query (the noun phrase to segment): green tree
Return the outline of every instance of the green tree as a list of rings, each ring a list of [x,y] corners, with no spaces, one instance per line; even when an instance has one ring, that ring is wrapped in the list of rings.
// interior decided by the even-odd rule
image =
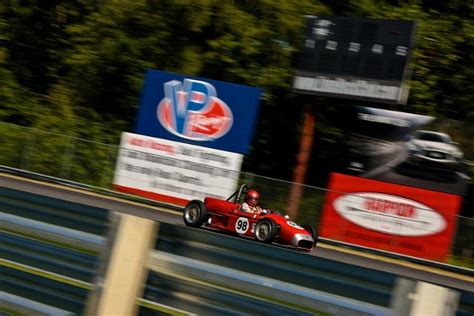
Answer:
[[[75,93],[76,104],[92,108],[101,114],[124,118],[130,123],[135,114],[145,69],[149,67],[170,71],[253,85],[265,88],[278,87],[288,88],[292,73],[292,58],[300,45],[303,14],[308,11],[314,12],[324,10],[308,2],[290,3],[283,1],[264,1],[252,4],[235,2],[192,1],[105,1],[98,11],[88,16],[84,23],[70,26],[73,47],[65,61],[71,70],[67,78],[67,83]],[[272,94],[270,90],[266,95],[270,99]]]
[[[72,0],[52,1],[31,0],[25,1],[14,0],[0,2],[0,98],[2,102],[0,110],[0,120],[30,126],[41,116],[42,108],[47,96],[52,88],[66,72],[63,53],[68,46],[68,35],[66,31],[66,26],[72,23],[77,23],[90,11],[94,9],[94,1],[88,0],[76,1]]]

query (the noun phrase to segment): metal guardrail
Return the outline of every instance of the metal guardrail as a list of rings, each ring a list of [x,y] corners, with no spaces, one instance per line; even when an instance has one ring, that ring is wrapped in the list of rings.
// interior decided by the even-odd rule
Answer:
[[[0,300],[0,313],[49,314],[61,315],[80,314],[86,312],[85,305],[87,297],[94,288],[92,284],[98,264],[98,255],[106,252],[106,237],[94,233],[104,233],[108,228],[109,211],[101,208],[87,206],[7,188],[0,188],[0,248],[2,276],[2,290]],[[178,310],[165,305],[141,299],[138,303],[143,308],[150,308],[166,314],[186,315]],[[84,189],[84,185],[68,182],[67,186]],[[49,182],[64,184],[64,180],[49,178]],[[59,226],[65,223],[70,227]],[[91,191],[96,191],[90,187],[86,187]],[[110,192],[113,197],[118,195]]]
[[[212,233],[179,226],[162,225],[156,247],[160,251],[153,253],[166,257],[169,263],[176,265],[176,259],[185,258],[182,273],[176,279],[176,271],[168,265],[168,271],[151,272],[145,298],[138,300],[143,310],[150,306],[157,310],[162,307],[162,313],[188,314],[177,306],[162,306],[153,299],[166,297],[167,304],[177,303],[192,304],[194,299],[200,299],[200,304],[206,304],[206,298],[212,297],[217,299],[213,313],[218,314],[236,314],[228,304],[251,304],[253,309],[260,311],[267,311],[275,305],[283,310],[296,310],[300,314],[313,312],[311,305],[296,307],[277,299],[276,302],[263,293],[263,297],[256,298],[250,293],[242,293],[243,283],[240,288],[229,288],[229,282],[223,283],[222,274],[213,275],[217,270],[216,266],[225,266],[225,271],[235,273],[238,282],[243,276],[257,276],[261,282],[248,280],[247,285],[253,285],[259,292],[292,284],[295,297],[299,290],[315,295],[327,309],[331,308],[332,298],[344,297],[344,302],[337,302],[332,308],[361,308],[368,312],[384,314],[389,306],[394,284],[394,275],[387,273],[349,265],[307,255],[280,247],[264,245],[238,238],[222,238]],[[15,295],[38,300],[58,308],[79,313],[83,311],[85,298],[92,285],[79,279],[56,274],[37,267],[31,267],[23,264],[2,262],[1,265],[8,269],[9,289]],[[461,298],[462,308],[459,312],[472,310],[469,294],[462,293]],[[18,231],[12,241],[21,244],[23,236]],[[56,257],[56,249],[45,247],[44,250]],[[51,228],[50,233],[62,233],[67,235],[68,229],[57,231]],[[56,297],[63,293],[67,296],[63,299]],[[192,274],[192,265],[198,266]],[[209,291],[211,296],[202,296]],[[70,256],[64,254],[66,258],[75,258]],[[203,312],[207,307],[201,305]],[[83,230],[81,234],[88,236]],[[325,294],[321,292],[328,292],[333,294]],[[9,219],[15,221],[14,217]]]
[[[360,315],[393,315],[394,294],[398,291],[398,275],[312,256],[285,247],[264,245],[244,238],[232,237],[224,237],[219,233],[176,225],[160,224],[159,238],[151,255],[148,266],[151,270],[143,298],[152,301],[165,301],[173,307],[210,315],[232,315],[236,313],[265,314],[264,310],[274,310],[281,309],[280,313],[290,315],[296,311],[299,315],[311,314]],[[474,286],[471,290],[459,290],[459,304],[456,310],[456,315],[470,315],[474,310]]]
[[[474,315],[474,290],[470,292],[464,291],[463,291],[460,296],[458,308],[456,316],[470,316]]]
[[[101,251],[104,244],[104,237],[98,235],[82,232],[75,230],[30,219],[5,213],[0,213],[0,229],[6,231],[14,232],[17,234],[31,238],[56,243],[60,241],[62,245],[97,253]]]
[[[56,308],[27,299],[4,292],[0,292],[0,303],[3,309],[5,309],[8,311],[16,311],[21,315],[30,315],[45,316],[49,315],[64,316],[72,316],[73,313],[57,308]]]
[[[25,194],[24,192],[7,188],[0,188],[0,205],[2,212],[35,220],[88,233],[99,235],[104,235],[107,228],[107,219],[108,211],[103,209],[82,206],[78,204],[34,194]]]
[[[214,294],[212,306],[207,306],[211,310],[220,302],[224,303],[230,301],[225,296],[235,296],[236,301],[249,300],[256,301],[252,304],[238,307],[240,312],[264,313],[270,310],[275,314],[282,315],[314,315],[322,312],[339,315],[387,315],[391,313],[390,309],[326,293],[290,283],[263,276],[200,261],[155,250],[150,256],[148,267],[155,273],[154,277],[163,280],[167,278],[188,283],[200,283],[219,291],[222,295]],[[147,295],[152,291],[149,287]]]
[[[46,175],[3,165],[0,165],[0,172],[14,175],[29,179],[36,180],[47,183],[56,184],[71,188],[79,189],[100,194],[111,197],[115,197],[127,200],[136,201],[140,203],[154,206],[167,208],[173,210],[177,210],[181,211],[184,207],[172,204],[137,196],[116,191],[104,188],[77,182],[69,180]]]
[[[0,241],[3,249],[0,253],[4,259],[38,268],[87,282],[91,282],[93,278],[94,268],[97,263],[97,256],[78,252],[74,250],[24,237],[4,232],[0,232]]]
[[[221,266],[238,271],[306,288],[310,290],[325,292],[373,305],[385,308],[390,305],[391,296],[397,276],[390,273],[372,270],[368,268],[355,266],[322,258],[312,256],[279,246],[270,246],[239,238],[222,238],[217,234],[208,231],[192,229],[181,226],[162,224],[156,246],[156,250],[199,261],[203,263]]]
[[[409,256],[387,251],[380,250],[339,241],[320,237],[318,240],[325,243],[330,245],[334,245],[340,247],[345,247],[349,248],[363,252],[376,254],[396,259],[401,259],[406,261],[440,269],[448,271],[469,276],[474,276],[474,269],[467,268],[450,264],[443,263],[435,261]]]
[[[106,196],[112,196],[127,200],[132,200],[137,202],[154,206],[162,207],[178,211],[182,211],[183,207],[157,201],[145,198],[122,193],[72,181],[35,173],[6,166],[0,166],[0,172],[16,175],[23,177],[66,186],[68,187],[77,188],[92,192],[97,192]],[[350,244],[335,240],[321,238],[321,241],[329,244],[381,255],[408,261],[453,272],[472,276],[474,273],[474,269],[467,268],[457,265],[448,264],[404,255],[396,253]],[[474,220],[472,220],[472,224],[474,224]]]
[[[85,207],[74,203],[6,188],[0,188],[0,265],[2,269],[2,291],[9,295],[0,300],[4,309],[13,308],[13,311],[31,311],[27,314],[40,314],[46,311],[56,311],[60,314],[74,313],[79,315],[84,311],[86,299],[90,290],[98,262],[98,256],[104,247],[105,241],[104,235],[107,229],[108,211],[97,208]]]
[[[88,294],[88,290],[77,286],[66,283],[63,280],[59,281],[31,271],[26,271],[23,269],[18,269],[16,266],[12,267],[3,265],[2,261],[2,290],[10,294],[47,305],[65,310],[77,314],[81,314],[84,309],[85,301]]]

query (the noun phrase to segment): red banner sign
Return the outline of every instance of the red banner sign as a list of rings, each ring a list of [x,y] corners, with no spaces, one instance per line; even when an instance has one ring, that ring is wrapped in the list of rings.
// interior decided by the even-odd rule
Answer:
[[[363,178],[333,173],[330,181],[321,223],[320,236],[331,239],[392,252],[439,261],[445,261],[450,252],[454,232],[456,227],[457,217],[462,201],[462,197],[456,195],[390,183]]]

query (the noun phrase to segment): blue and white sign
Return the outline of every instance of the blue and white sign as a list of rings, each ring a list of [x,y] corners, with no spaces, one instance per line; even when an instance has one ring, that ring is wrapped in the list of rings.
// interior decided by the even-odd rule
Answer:
[[[244,154],[248,152],[258,111],[260,93],[260,89],[247,86],[153,70],[147,70],[144,89],[136,126],[134,133],[155,137],[206,147]]]

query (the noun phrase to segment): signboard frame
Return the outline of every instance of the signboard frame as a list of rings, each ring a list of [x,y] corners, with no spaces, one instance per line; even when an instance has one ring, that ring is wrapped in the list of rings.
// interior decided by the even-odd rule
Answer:
[[[413,40],[416,23],[412,21],[400,20],[387,20],[343,17],[307,16],[304,44],[299,66],[294,77],[293,88],[295,92],[300,93],[356,99],[387,103],[406,103],[408,95],[408,87],[405,80],[409,78],[409,70],[408,66],[413,46]]]
[[[237,153],[246,154],[249,150],[259,109],[260,89],[253,87],[186,75],[148,69],[142,94],[141,103],[133,133],[179,142]],[[203,131],[216,129],[215,134],[197,136],[196,125]],[[215,113],[210,113],[212,105],[216,108]]]
[[[462,202],[462,196],[374,180],[335,173],[332,173],[329,184],[321,220],[320,236],[326,238],[376,249],[437,261],[445,261],[450,254],[457,223],[457,218]],[[352,203],[351,210],[345,209],[338,204],[341,199],[348,203]],[[357,199],[368,203],[356,203]],[[412,221],[418,225],[406,225]],[[350,215],[351,213],[356,215],[359,219]]]

